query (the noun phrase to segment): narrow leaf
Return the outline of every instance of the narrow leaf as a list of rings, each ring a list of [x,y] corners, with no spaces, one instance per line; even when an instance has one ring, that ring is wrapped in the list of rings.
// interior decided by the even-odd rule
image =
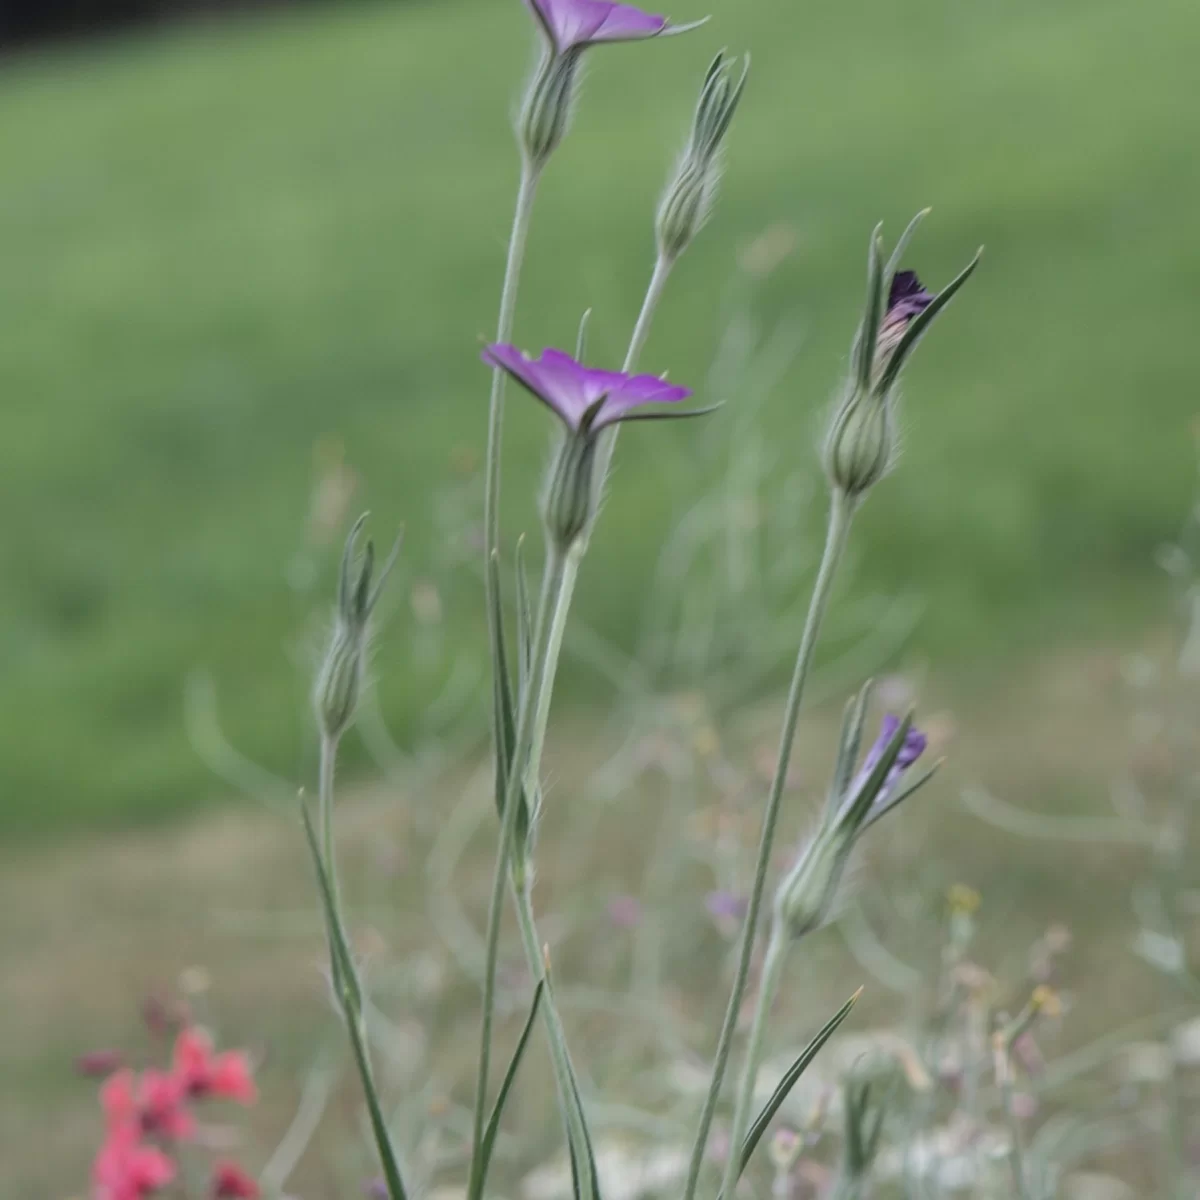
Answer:
[[[942,765],[944,760],[940,759],[930,765],[925,771],[918,774],[911,780],[903,779],[900,784],[888,798],[886,804],[872,808],[863,826],[864,829],[872,825],[929,782]]]
[[[884,278],[888,286],[896,272],[901,268],[903,257],[919,225],[931,210],[926,208],[917,213],[912,219],[900,237],[885,267]]]
[[[860,752],[862,733],[865,721],[866,710],[873,688],[873,681],[868,680],[856,695],[847,704],[844,716],[838,754],[835,765],[831,802],[837,804],[849,789]]]
[[[881,225],[877,225],[871,236],[869,248],[866,305],[863,320],[856,343],[854,369],[860,388],[867,390],[870,386],[879,329],[883,316],[885,282],[881,257]]]
[[[494,552],[487,563],[491,581],[489,591],[493,601],[493,609],[490,615],[493,629],[493,731],[496,759],[495,800],[498,812],[502,820],[509,768],[515,744],[515,718],[505,639],[499,572],[498,555]]]
[[[789,1068],[751,1126],[743,1142],[737,1179],[744,1171],[750,1158],[777,1111],[782,1105],[790,1092],[823,1046],[848,1016],[863,991],[861,987],[817,1034]]]
[[[479,1177],[481,1184],[486,1181],[490,1160],[499,1128],[500,1119],[535,1024],[544,991],[545,981],[541,979],[535,988],[529,1013],[503,1080],[483,1135],[480,1160]]]

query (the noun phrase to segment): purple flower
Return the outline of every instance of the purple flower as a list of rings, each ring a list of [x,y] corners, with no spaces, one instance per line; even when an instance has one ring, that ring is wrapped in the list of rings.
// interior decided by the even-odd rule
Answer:
[[[657,36],[668,30],[669,22],[665,17],[646,13],[633,6],[604,0],[526,0],[527,5],[545,33],[556,56],[597,43],[642,40]]]
[[[607,427],[626,420],[695,414],[639,410],[648,405],[677,402],[691,395],[690,389],[670,384],[652,375],[631,375],[586,367],[558,349],[545,349],[537,360],[532,360],[512,345],[497,344],[487,346],[483,353],[484,362],[503,370],[556,413],[571,432],[594,434]]]
[[[914,270],[901,270],[891,278],[886,310],[877,335],[876,342],[874,372],[881,373],[899,344],[910,322],[932,303],[936,296],[925,290]]]
[[[892,805],[896,787],[904,774],[921,756],[928,744],[927,735],[912,726],[906,734],[896,759],[879,787],[866,812],[864,827],[885,814]],[[882,720],[879,735],[867,753],[862,766],[850,784],[840,806],[840,813],[845,814],[855,807],[855,803],[900,726],[900,719],[887,713]]]

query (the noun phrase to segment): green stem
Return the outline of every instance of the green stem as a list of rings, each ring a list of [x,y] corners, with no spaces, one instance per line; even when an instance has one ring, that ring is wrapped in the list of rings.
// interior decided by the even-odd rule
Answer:
[[[649,334],[650,327],[675,261],[660,254],[656,261],[630,341],[622,368],[623,373],[629,373],[634,370]],[[607,478],[619,430],[619,423],[603,431],[600,436],[595,467],[596,477],[602,484]]]
[[[565,1035],[536,926],[532,901],[532,875],[527,871],[520,881],[513,880],[513,890],[519,925],[528,963],[536,981],[545,982],[542,1007],[560,1105],[566,1120],[568,1140],[577,1166],[580,1187],[578,1200],[596,1200],[593,1196],[586,1125],[576,1089],[574,1072]]]
[[[735,977],[719,1038],[712,1077],[693,1148],[683,1200],[693,1200],[703,1162],[707,1142],[728,1063],[752,958],[758,921],[799,714],[801,700],[823,616],[839,561],[845,548],[855,503],[837,488],[833,491],[824,550],[805,624],[786,703],[776,768],[769,792],[759,843],[754,881],[745,918]],[[737,1143],[731,1142],[730,1154],[737,1154]]]
[[[504,888],[508,876],[521,787],[530,761],[540,682],[544,677],[550,640],[550,612],[559,603],[564,577],[564,559],[551,544],[544,573],[533,635],[533,659],[529,686],[520,698],[513,757],[509,770],[487,924],[481,1031],[473,1128],[473,1147],[468,1189],[468,1200],[478,1200],[483,1188],[481,1155],[494,1016],[495,984]]]
[[[1023,1140],[1019,1119],[1015,1111],[1013,1087],[1010,1075],[1011,1067],[1006,1067],[1006,1073],[1001,1086],[1004,1109],[1009,1122],[1011,1142],[1009,1154],[1009,1160],[1014,1179],[1015,1195],[1020,1200],[1028,1200],[1028,1186],[1024,1164]],[[1011,1053],[1010,1048],[1005,1048],[1004,1052],[1006,1056]]]
[[[648,336],[652,320],[664,291],[675,260],[664,255],[659,254],[630,341],[622,368],[623,373],[628,373],[634,370]]]
[[[539,177],[538,169],[523,161],[509,243],[498,316],[496,339],[498,343],[508,342],[511,338],[519,280]],[[493,372],[489,409],[489,417],[485,472],[485,580],[492,557],[499,545],[499,515],[502,438],[506,373],[497,367]],[[490,602],[487,611],[499,611]]]
[[[320,740],[318,805],[322,840],[321,849],[333,901],[340,913],[341,903],[336,860],[336,845],[334,831],[334,791],[336,760],[338,745],[338,738],[322,734]],[[332,979],[335,990],[340,990],[340,973],[336,954],[331,959]]]
[[[762,1057],[765,1028],[776,996],[788,950],[788,936],[781,921],[775,920],[765,954],[753,1021],[747,1045],[737,1095],[720,1195],[732,1199],[741,1167],[741,1146],[749,1126],[758,1070]]]

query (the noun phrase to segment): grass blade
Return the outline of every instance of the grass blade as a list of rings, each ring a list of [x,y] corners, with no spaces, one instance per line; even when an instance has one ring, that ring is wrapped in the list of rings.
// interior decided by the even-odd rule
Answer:
[[[545,980],[538,982],[533,995],[529,1013],[503,1080],[487,1124],[482,1142],[479,1176],[481,1183],[486,1181],[491,1156],[498,1132],[501,1116],[536,1021],[545,987]]]

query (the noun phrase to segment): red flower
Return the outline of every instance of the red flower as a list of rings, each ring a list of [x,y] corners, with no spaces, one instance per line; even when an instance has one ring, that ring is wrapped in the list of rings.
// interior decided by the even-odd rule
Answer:
[[[138,1121],[138,1112],[135,1097],[135,1076],[132,1070],[127,1068],[118,1071],[110,1076],[100,1088],[100,1098],[110,1136],[122,1129],[132,1128]]]
[[[159,1150],[139,1144],[137,1131],[128,1126],[112,1133],[102,1146],[93,1165],[93,1200],[139,1200],[170,1183],[175,1175],[175,1166],[171,1159]]]
[[[256,1098],[256,1090],[248,1057],[243,1051],[229,1051],[214,1055],[211,1038],[202,1030],[192,1027],[181,1031],[175,1043],[173,1071],[188,1095],[194,1098],[216,1097],[233,1100],[243,1104],[252,1104]]]
[[[261,1193],[257,1182],[240,1168],[237,1164],[227,1161],[221,1161],[214,1166],[212,1178],[212,1194],[214,1198],[226,1198],[226,1200],[257,1200]]]

